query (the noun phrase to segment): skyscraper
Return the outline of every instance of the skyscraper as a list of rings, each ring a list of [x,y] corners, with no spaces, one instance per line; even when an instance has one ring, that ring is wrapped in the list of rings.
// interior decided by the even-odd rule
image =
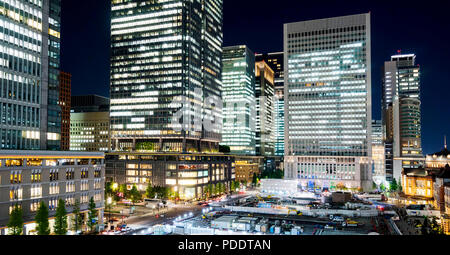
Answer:
[[[275,52],[277,53],[260,54],[256,54],[256,62],[265,61],[268,65],[274,72],[274,87],[275,91],[274,104],[275,141],[275,156],[284,156],[284,56],[283,52]]]
[[[58,104],[60,52],[60,0],[28,1],[22,1],[0,0],[0,90],[0,94],[1,144],[1,149],[41,149],[58,150],[60,146],[61,120],[61,109]]]
[[[423,163],[424,159],[422,154],[421,139],[421,118],[420,81],[420,67],[415,63],[416,57],[414,54],[402,54],[392,56],[390,61],[385,62],[383,72],[383,89],[382,104],[383,124],[386,131],[386,169],[389,182],[394,178],[399,181],[401,177],[402,168],[419,168]]]
[[[285,179],[299,179],[302,186],[310,188],[321,187],[332,188],[339,184],[353,188],[372,189],[372,181],[370,165],[371,151],[371,60],[370,13],[284,24],[285,76]]]
[[[71,101],[71,74],[61,71],[59,77],[59,98],[58,103],[61,108],[61,150],[66,150],[66,151],[70,149],[70,123]]]
[[[211,152],[218,151],[218,144],[221,140],[222,112],[218,104],[221,104],[222,40],[222,0],[192,1],[175,0],[171,1],[132,1],[113,1],[111,15],[111,37],[112,41],[111,70],[111,106],[110,110],[112,147],[116,150],[126,150],[144,146],[155,151],[191,152]]]
[[[229,146],[232,154],[255,155],[255,123],[256,119],[255,114],[256,103],[255,96],[255,58],[254,54],[249,48],[244,45],[237,46],[225,47],[223,50],[223,70],[222,74],[223,92],[223,139],[221,144]]]
[[[386,175],[385,162],[386,164],[385,155],[385,150],[384,141],[385,137],[383,125],[381,120],[372,120],[372,155],[373,169],[372,173],[374,182],[378,185],[382,184],[387,185],[386,180]]]
[[[275,114],[274,107],[275,107],[274,100],[274,71],[269,67],[265,61],[256,62],[255,71],[255,78],[256,76],[255,85],[256,109],[256,154],[263,156],[274,156],[275,146],[275,126],[274,119],[275,119],[274,112]]]

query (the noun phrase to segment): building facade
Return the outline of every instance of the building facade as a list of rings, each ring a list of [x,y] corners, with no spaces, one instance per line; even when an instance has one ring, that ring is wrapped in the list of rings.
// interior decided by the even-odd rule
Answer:
[[[24,231],[26,235],[33,234],[36,226],[34,219],[40,202],[44,201],[49,208],[50,225],[53,226],[53,219],[59,199],[63,199],[66,204],[66,209],[69,215],[68,219],[69,229],[72,225],[72,217],[71,213],[77,199],[80,204],[80,210],[86,217],[90,198],[94,198],[98,212],[98,221],[101,226],[103,219],[105,171],[104,162],[104,153],[59,152],[47,151],[22,151],[0,150],[0,232],[3,236],[8,233],[6,226],[9,220],[9,215],[13,207],[17,205],[23,209]]]
[[[209,184],[214,185],[220,183],[224,185],[227,191],[230,191],[231,182],[235,180],[235,164],[234,157],[230,155],[218,154],[199,154],[193,153],[187,154],[124,152],[113,152],[106,154],[106,171],[107,181],[109,181],[121,184],[126,184],[129,189],[135,184],[140,191],[145,191],[148,185],[163,187],[169,187],[172,192],[178,192],[182,200],[189,200],[198,198],[202,198],[207,194],[206,189]]]
[[[373,180],[378,186],[382,184],[387,187],[386,174],[386,169],[385,165],[386,163],[385,152],[386,152],[384,144],[384,136],[385,138],[383,126],[381,120],[372,120],[372,158],[373,170],[372,172]]]
[[[70,151],[108,151],[110,147],[110,133],[109,100],[108,98],[96,95],[87,95],[85,96],[72,96],[72,102],[73,102],[70,116],[71,120],[70,131]]]
[[[223,50],[223,67],[222,72],[223,94],[223,129],[221,145],[229,146],[232,154],[255,155],[255,125],[256,119],[255,115],[256,111],[255,88],[255,57],[253,52],[245,45],[226,47]]]
[[[61,108],[61,150],[68,151],[70,148],[70,123],[71,101],[71,74],[61,71],[59,77],[59,85],[60,83],[59,92],[59,99],[58,103]]]
[[[420,87],[420,67],[416,63],[416,55],[412,54],[392,55],[390,61],[385,62],[383,72],[383,87],[382,106],[383,122],[386,132],[386,158],[389,162],[386,163],[388,181],[392,178],[399,180],[403,168],[419,168],[423,166],[423,161],[421,141],[421,110]]]
[[[285,179],[299,179],[302,186],[308,186],[328,188],[340,182],[350,188],[372,189],[372,178],[370,166],[371,153],[371,43],[370,13],[284,24],[284,61],[285,71],[284,75],[285,131]]]
[[[254,174],[259,177],[262,172],[264,161],[264,157],[260,156],[236,156],[235,159],[235,171],[236,181],[241,182],[247,182],[248,184],[252,183]]]
[[[60,0],[27,1],[23,0],[19,1],[1,0],[0,5],[0,88],[1,149],[60,150],[61,119],[61,109],[58,104],[60,52]]]
[[[222,26],[222,0],[194,1],[175,0],[171,1],[149,1],[133,0],[129,1],[113,1],[111,9],[111,106],[110,111],[112,148],[117,151],[133,149],[144,146],[153,151],[178,152],[217,152],[221,140],[222,112],[220,105],[222,101],[222,43],[223,39]]]
[[[71,113],[70,142],[70,151],[103,151],[105,152],[109,150],[110,143],[109,134],[109,111],[105,111],[101,112],[85,112]]]
[[[256,80],[255,85],[256,109],[256,154],[263,156],[273,156],[275,151],[275,138],[276,134],[275,129],[275,117],[274,88],[274,71],[269,67],[265,61],[256,62],[255,71]]]
[[[275,156],[284,156],[284,52],[276,52],[275,53],[261,54],[256,54],[256,62],[264,61],[274,72],[274,109],[275,137]]]

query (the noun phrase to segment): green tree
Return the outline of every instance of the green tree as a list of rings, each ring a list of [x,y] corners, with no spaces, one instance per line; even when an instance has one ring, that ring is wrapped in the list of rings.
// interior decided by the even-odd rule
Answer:
[[[91,232],[95,230],[95,225],[96,227],[97,223],[95,219],[97,216],[97,214],[96,205],[93,197],[91,197],[89,202],[88,209],[88,220],[87,224]]]
[[[372,189],[375,190],[377,189],[377,186],[375,182],[373,182]]]
[[[49,221],[49,213],[48,208],[44,202],[45,201],[41,201],[35,217],[36,225],[37,223],[36,230],[38,235],[48,235],[50,234]]]
[[[154,198],[156,194],[155,190],[152,186],[152,185],[149,184],[146,189],[146,197],[149,198]]]
[[[253,173],[252,182],[253,187],[255,187],[257,185],[258,181],[256,173]]]
[[[396,179],[394,178],[390,184],[390,191],[393,192],[397,191],[398,187]]]
[[[60,199],[58,201],[58,205],[56,209],[55,218],[54,233],[58,235],[65,235],[67,232],[68,225],[67,222],[67,213],[64,200]]]
[[[119,186],[119,193],[122,193],[123,194],[123,198],[128,199],[129,197],[129,193],[130,193],[127,188],[127,185],[125,184],[123,184]]]
[[[16,204],[11,212],[10,217],[9,224],[8,222],[7,226],[10,232],[10,235],[22,235],[24,223],[23,220],[23,212],[21,207],[20,207]]]
[[[383,191],[387,190],[386,189],[385,185],[382,183],[380,186],[380,190]]]
[[[131,190],[130,191],[130,198],[133,204],[135,204],[137,202],[142,199],[142,195],[141,194],[137,188],[135,184],[134,184]]]
[[[232,193],[236,191],[236,182],[235,181],[231,181],[230,188],[230,192]]]
[[[429,229],[428,231],[429,225],[428,219],[425,215],[424,219],[421,229],[422,236],[423,235],[428,235],[429,233]]]
[[[73,211],[74,216],[72,220],[73,230],[76,233],[80,230],[83,222],[83,218],[80,212],[80,203],[78,199],[76,199]]]

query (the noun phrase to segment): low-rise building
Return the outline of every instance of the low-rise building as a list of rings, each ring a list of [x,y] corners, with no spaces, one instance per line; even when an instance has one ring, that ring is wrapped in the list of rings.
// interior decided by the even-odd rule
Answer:
[[[261,174],[264,162],[264,157],[260,156],[236,156],[235,159],[236,167],[235,165],[236,177],[236,181],[240,182],[245,181],[248,183],[251,183],[253,179],[253,175],[255,174],[258,176]]]
[[[53,229],[54,220],[52,218],[55,214],[59,199],[65,200],[68,219],[69,230],[72,226],[72,212],[77,199],[80,204],[80,211],[87,218],[88,205],[90,198],[94,199],[98,213],[98,222],[101,229],[103,221],[104,195],[105,172],[104,161],[104,153],[98,152],[93,153],[79,152],[33,151],[20,151],[0,150],[0,235],[8,234],[7,226],[10,213],[16,204],[23,209],[24,234],[29,235],[34,233],[36,225],[34,219],[41,200],[48,204],[50,220],[50,228]]]
[[[170,187],[172,192],[177,192],[181,199],[187,200],[204,197],[206,193],[206,189],[209,184],[216,185],[220,183],[224,185],[226,192],[230,189],[231,182],[235,179],[235,167],[234,156],[221,154],[187,153],[189,154],[173,153],[124,152],[112,152],[106,154],[106,176],[108,181],[114,182],[120,184],[127,184],[129,190],[135,184],[140,191],[145,191],[148,185],[164,187]]]
[[[433,198],[434,191],[433,190],[433,176],[431,171],[423,168],[405,168],[402,173],[402,180],[401,184],[402,184],[403,193],[408,197],[420,200],[425,200],[431,202]]]
[[[450,165],[450,153],[445,143],[444,148],[444,149],[440,151],[426,156],[426,160],[425,163],[427,168],[431,168],[438,169],[443,168],[447,165]]]

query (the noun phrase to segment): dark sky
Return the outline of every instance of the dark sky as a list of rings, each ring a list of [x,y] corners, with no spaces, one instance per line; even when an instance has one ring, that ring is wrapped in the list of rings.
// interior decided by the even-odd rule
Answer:
[[[417,56],[417,63],[421,65],[422,111],[422,135],[424,154],[439,151],[443,146],[443,135],[450,135],[450,73],[449,69],[450,49],[450,24],[445,1],[424,1],[384,0],[360,1],[342,0],[338,1],[326,0],[315,1],[291,0],[224,0],[224,46],[246,44],[255,52],[261,53],[279,51],[283,51],[283,27],[284,23],[370,12],[372,17],[372,79],[373,119],[381,119],[381,68],[384,62],[399,50],[405,54],[414,52]],[[110,15],[110,0],[62,0],[61,62],[62,70],[72,73],[72,95],[96,94],[109,96]]]

